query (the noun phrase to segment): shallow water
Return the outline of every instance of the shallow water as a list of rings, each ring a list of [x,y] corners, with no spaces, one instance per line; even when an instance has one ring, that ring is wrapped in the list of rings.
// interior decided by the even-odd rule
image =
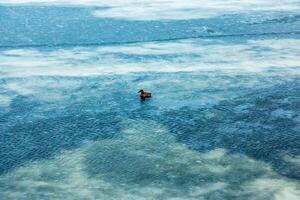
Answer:
[[[298,199],[300,194],[300,37],[299,1],[271,1],[246,3],[230,1],[204,1],[203,6],[192,0],[186,4],[177,0],[159,1],[112,1],[105,3],[97,1],[76,2],[56,1],[45,3],[38,1],[0,1],[0,92],[0,199],[211,199]],[[140,88],[153,92],[153,99],[143,102],[139,100],[137,92]]]

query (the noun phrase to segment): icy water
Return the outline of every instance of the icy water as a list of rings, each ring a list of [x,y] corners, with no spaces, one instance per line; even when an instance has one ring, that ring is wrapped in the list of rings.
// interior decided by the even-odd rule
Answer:
[[[61,1],[57,0],[0,0],[0,200],[211,200],[230,199],[271,200],[295,200],[300,198],[300,0],[235,1],[231,0],[200,1],[160,0]],[[136,92],[142,88],[153,93],[153,99],[141,103]]]

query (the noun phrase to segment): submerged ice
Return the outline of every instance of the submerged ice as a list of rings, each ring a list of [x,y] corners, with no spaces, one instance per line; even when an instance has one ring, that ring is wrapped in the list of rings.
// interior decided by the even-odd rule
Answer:
[[[36,161],[11,172],[0,177],[1,187],[0,191],[5,199],[39,198],[46,199],[148,199],[227,199],[243,198],[250,199],[297,199],[300,193],[297,181],[280,176],[266,163],[252,159],[244,155],[232,154],[223,149],[218,148],[204,153],[191,150],[183,144],[176,142],[176,138],[171,134],[167,128],[151,120],[137,120],[123,119],[118,137],[96,141],[84,145],[80,148],[72,151],[63,151],[58,155],[48,160]]]

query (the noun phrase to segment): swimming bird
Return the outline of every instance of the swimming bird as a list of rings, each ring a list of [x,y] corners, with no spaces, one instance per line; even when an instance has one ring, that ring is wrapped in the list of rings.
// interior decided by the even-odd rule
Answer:
[[[147,92],[143,92],[145,91],[142,89],[139,91],[141,100],[145,100],[146,98],[150,98],[151,97],[151,93]]]

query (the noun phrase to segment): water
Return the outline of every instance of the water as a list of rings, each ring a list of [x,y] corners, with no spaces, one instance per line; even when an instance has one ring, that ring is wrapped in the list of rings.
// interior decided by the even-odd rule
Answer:
[[[300,195],[300,20],[300,1],[267,1],[261,2],[205,1],[201,4],[192,0],[184,4],[178,0],[158,1],[112,1],[108,2],[94,1],[79,2],[75,1],[11,1],[1,0],[0,8],[0,199],[108,199],[185,199],[189,200],[200,199],[298,199]],[[153,93],[153,99],[141,103],[136,92],[142,88]]]

